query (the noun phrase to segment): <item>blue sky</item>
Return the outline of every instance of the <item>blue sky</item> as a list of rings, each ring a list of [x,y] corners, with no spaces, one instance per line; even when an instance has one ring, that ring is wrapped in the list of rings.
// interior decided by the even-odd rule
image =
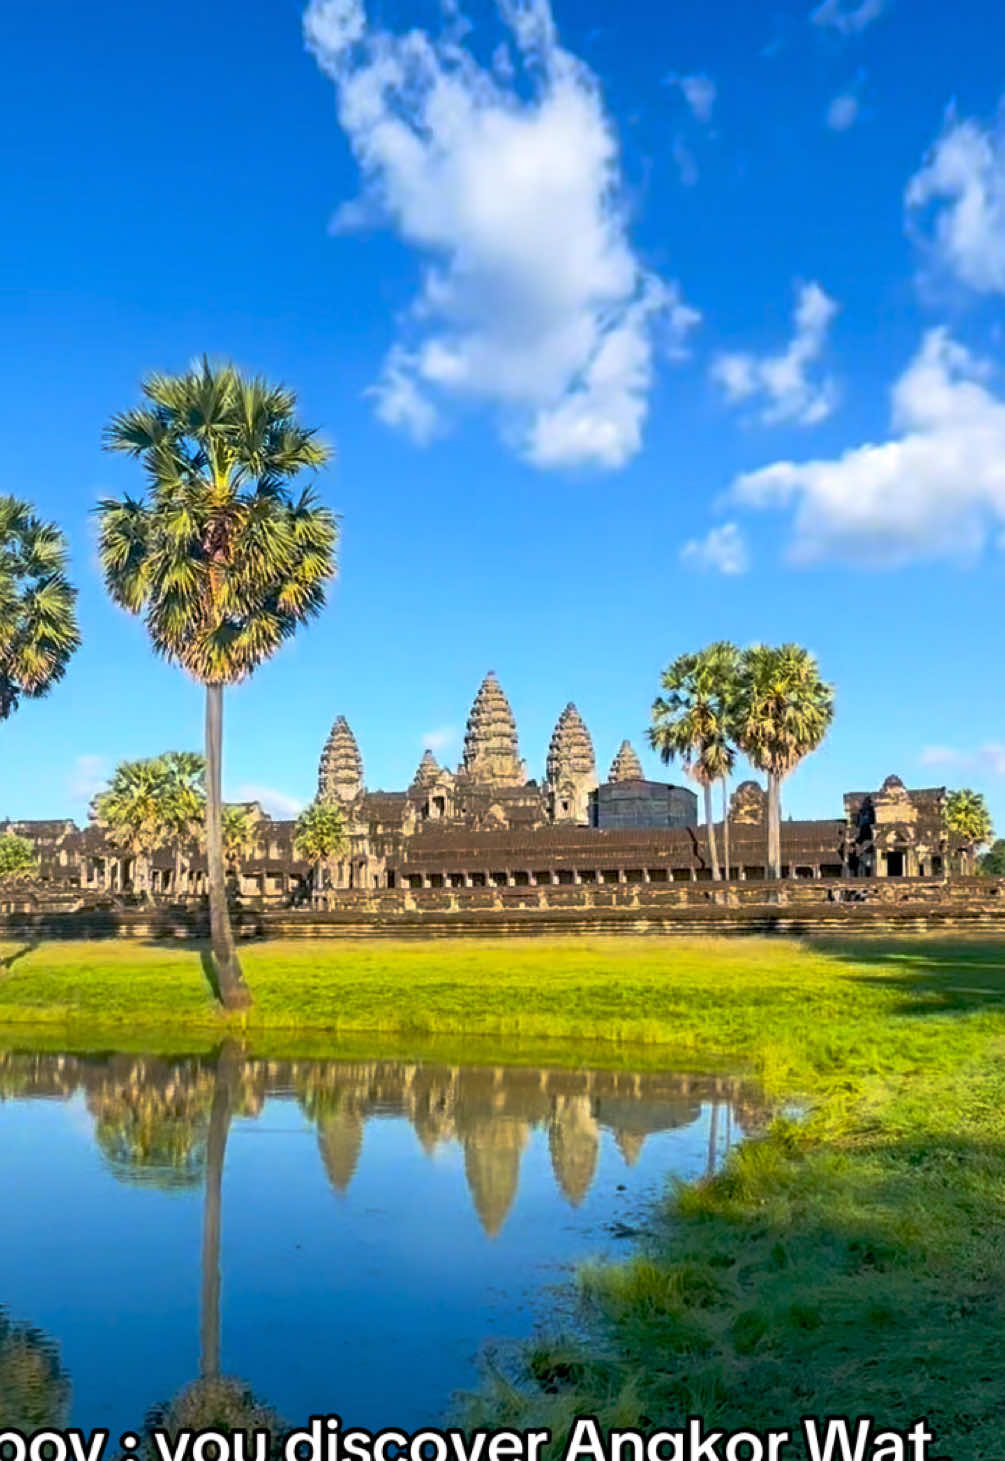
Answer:
[[[92,507],[98,496],[137,488],[136,468],[100,451],[102,423],[133,400],[144,371],[181,368],[204,350],[287,380],[338,453],[319,486],[343,520],[341,575],[323,619],[228,698],[225,790],[289,809],[312,796],[319,750],[335,715],[346,713],[360,741],[370,787],[406,785],[427,742],[452,765],[481,675],[493,667],[512,701],[530,774],[541,776],[551,727],[570,698],[588,721],[603,775],[623,735],[662,773],[641,742],[660,667],[679,652],[716,638],[806,642],[837,689],[837,718],[827,743],[790,781],[784,809],[795,815],[838,815],[842,790],[874,787],[892,770],[911,784],[981,785],[1005,827],[1005,709],[999,651],[1005,487],[1005,388],[1001,368],[1005,255],[1005,12],[982,0],[826,0],[819,6],[576,4],[385,1],[149,6],[54,3],[8,14],[0,102],[6,183],[1,249],[6,490],[31,498],[70,534],[85,642],[61,687],[1,726],[0,816],[84,815],[89,796],[118,759],[201,744],[201,692],[150,654],[142,628],[108,603],[95,567]]]

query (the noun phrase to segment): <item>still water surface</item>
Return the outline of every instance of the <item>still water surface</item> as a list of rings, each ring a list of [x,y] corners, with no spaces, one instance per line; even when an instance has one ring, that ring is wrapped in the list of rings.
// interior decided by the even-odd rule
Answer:
[[[546,1319],[577,1260],[625,1254],[671,1174],[691,1179],[715,1167],[757,1114],[756,1093],[728,1078],[389,1061],[261,1062],[225,1051],[218,1060],[0,1054],[0,1398],[5,1394],[3,1333],[24,1324],[11,1373],[25,1370],[24,1345],[43,1345],[53,1422],[109,1427],[115,1439],[202,1372],[239,1375],[288,1421],[337,1410],[347,1424],[419,1426],[443,1417],[453,1391],[473,1383],[484,1342],[524,1337]]]

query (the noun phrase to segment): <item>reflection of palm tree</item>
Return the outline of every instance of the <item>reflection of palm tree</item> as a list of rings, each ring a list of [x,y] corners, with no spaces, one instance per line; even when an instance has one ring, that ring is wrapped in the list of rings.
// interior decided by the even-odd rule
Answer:
[[[151,1434],[156,1430],[166,1432],[174,1438],[180,1430],[211,1430],[220,1432],[266,1430],[271,1438],[270,1458],[275,1461],[282,1456],[287,1427],[273,1410],[256,1397],[247,1383],[237,1377],[217,1377],[199,1379],[187,1385],[168,1401],[153,1408],[146,1417],[142,1455],[155,1461],[162,1455]]]
[[[200,1330],[201,1355],[200,1375],[203,1380],[218,1380],[220,1375],[220,1300],[221,1292],[220,1263],[222,1176],[227,1140],[240,1068],[240,1049],[233,1041],[226,1041],[221,1048],[216,1068],[206,1147],[206,1167],[202,1256],[202,1296]]]
[[[62,1367],[58,1349],[54,1342],[37,1329],[12,1321],[0,1310],[0,1425],[28,1433],[41,1429],[65,1427],[69,1415],[71,1388],[69,1376]]]
[[[165,1188],[194,1187],[200,1182],[205,1156],[207,1109],[211,1100],[212,1076],[203,1068],[189,1064],[171,1068],[157,1068],[136,1060],[124,1074],[115,1073],[88,1096],[88,1106],[95,1119],[95,1138],[116,1177],[127,1183]]]

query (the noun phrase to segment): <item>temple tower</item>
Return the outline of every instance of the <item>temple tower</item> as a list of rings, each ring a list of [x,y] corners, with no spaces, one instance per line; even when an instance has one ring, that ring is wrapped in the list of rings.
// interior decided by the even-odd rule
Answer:
[[[525,768],[519,758],[516,724],[512,711],[494,673],[490,671],[485,677],[478,691],[467,722],[461,768],[473,781],[492,786],[522,786],[526,779]]]
[[[434,785],[441,775],[441,770],[431,749],[427,748],[424,752],[413,779],[412,785],[418,788],[424,788]]]
[[[570,702],[562,711],[551,738],[546,766],[546,776],[549,792],[549,811],[552,821],[587,824],[589,820],[589,796],[598,784],[593,744],[586,726],[575,705]]]
[[[608,782],[613,783],[645,779],[642,766],[638,756],[629,741],[625,739],[621,744],[612,764],[608,777]]]
[[[356,740],[344,716],[340,715],[335,721],[322,753],[319,769],[318,796],[324,800],[335,800],[342,803],[353,802],[363,789],[363,763]]]

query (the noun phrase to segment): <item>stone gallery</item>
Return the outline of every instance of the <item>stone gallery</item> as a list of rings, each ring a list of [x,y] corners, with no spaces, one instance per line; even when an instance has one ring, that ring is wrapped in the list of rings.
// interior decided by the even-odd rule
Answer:
[[[605,780],[599,780],[592,738],[578,710],[570,702],[558,717],[548,749],[543,781],[530,780],[520,755],[515,717],[496,676],[490,671],[478,690],[468,718],[461,763],[451,772],[427,748],[406,791],[368,791],[360,748],[345,717],[337,717],[320,756],[318,796],[341,807],[348,847],[324,878],[325,900],[336,906],[340,893],[383,890],[407,894],[426,889],[454,890],[578,885],[687,883],[711,879],[705,831],[698,826],[697,796],[687,787],[647,779],[632,744],[622,741]],[[782,873],[785,878],[941,877],[948,868],[949,849],[944,826],[945,788],[909,791],[897,776],[889,776],[877,791],[846,793],[842,817],[782,822]],[[70,820],[9,822],[0,826],[33,840],[40,857],[40,881],[52,891],[76,889],[121,893],[132,890],[136,859],[95,824],[81,830]],[[294,822],[270,819],[256,804],[252,806],[257,844],[231,863],[235,889],[243,897],[286,905],[307,899],[312,885],[312,868],[294,852]],[[735,789],[730,802],[730,877],[738,881],[764,878],[766,795],[759,783],[746,780]],[[151,892],[162,898],[200,897],[206,890],[205,857],[196,845],[184,850],[163,848],[152,855]]]

